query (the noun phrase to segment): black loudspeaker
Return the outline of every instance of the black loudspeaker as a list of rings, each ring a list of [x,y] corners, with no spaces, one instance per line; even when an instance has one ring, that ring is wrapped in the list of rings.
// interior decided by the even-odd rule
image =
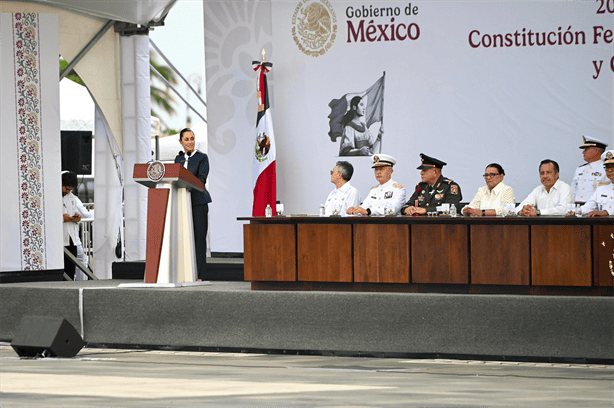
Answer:
[[[92,131],[61,131],[61,154],[62,170],[67,170],[82,175],[91,175],[92,171]]]
[[[61,317],[51,317],[25,316],[22,320],[17,332],[12,341],[11,345],[18,355],[24,357],[37,357],[41,356],[46,357],[73,357],[83,348],[84,343],[80,335],[74,327],[65,319]]]

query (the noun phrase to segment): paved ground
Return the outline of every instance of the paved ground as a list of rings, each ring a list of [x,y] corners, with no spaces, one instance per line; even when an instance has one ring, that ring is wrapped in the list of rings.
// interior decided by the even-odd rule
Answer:
[[[240,406],[315,407],[355,406],[368,407],[613,407],[614,366],[606,365],[563,364],[437,360],[423,360],[224,353],[103,349],[85,348],[73,359],[20,359],[8,344],[0,342],[0,405],[4,407],[35,406],[55,407],[126,406],[135,407],[236,407]]]

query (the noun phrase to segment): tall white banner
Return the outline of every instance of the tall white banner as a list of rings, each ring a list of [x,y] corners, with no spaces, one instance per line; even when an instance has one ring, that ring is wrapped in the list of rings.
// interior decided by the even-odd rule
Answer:
[[[211,194],[221,207],[212,207],[212,251],[243,251],[237,216],[248,216],[249,188],[242,187],[249,178],[249,146],[242,143],[254,126],[248,114],[255,103],[254,90],[248,85],[249,63],[264,46],[276,69],[269,77],[271,105],[276,126],[278,200],[285,204],[286,214],[315,213],[333,187],[328,174],[338,160],[349,160],[356,169],[351,183],[364,195],[376,184],[369,155],[380,151],[396,158],[394,179],[412,192],[419,179],[420,152],[447,162],[442,173],[460,184],[464,201],[469,201],[484,182],[482,175],[487,164],[498,163],[506,170],[505,183],[513,187],[519,202],[539,183],[538,168],[541,159],[555,159],[561,166],[560,178],[570,184],[575,168],[583,163],[581,154],[582,134],[613,142],[613,14],[604,2],[338,2],[319,0],[271,2],[270,33],[267,22],[254,18],[258,5],[205,3],[210,12],[204,28],[206,33],[210,155],[212,163]],[[346,95],[361,95],[383,77],[383,95],[366,99],[366,118],[377,108],[376,120],[366,122],[366,129],[353,129],[354,146],[343,146],[343,138],[339,137],[338,104]],[[212,142],[229,142],[221,153]],[[232,201],[228,193],[228,185],[233,186]]]
[[[59,49],[58,16],[49,14],[19,13],[0,15],[0,30],[2,43],[0,47],[1,81],[1,100],[0,137],[2,145],[1,171],[0,240],[0,268],[3,272],[63,269],[62,210],[60,173],[61,168],[58,62]]]

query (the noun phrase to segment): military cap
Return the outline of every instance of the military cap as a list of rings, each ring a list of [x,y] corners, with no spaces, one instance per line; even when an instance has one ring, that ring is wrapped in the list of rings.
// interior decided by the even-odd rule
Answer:
[[[423,170],[427,170],[433,168],[438,168],[440,169],[447,164],[447,163],[421,153],[420,155],[422,163],[421,164],[417,169]]]
[[[607,143],[604,142],[595,138],[588,136],[583,136],[583,145],[580,146],[581,149],[593,147],[598,147],[596,148],[604,149],[607,147]]]
[[[392,156],[384,154],[378,154],[373,156],[373,163],[372,168],[386,166],[394,166],[396,163],[396,161]]]
[[[605,151],[601,156],[602,162],[603,160],[604,165],[614,165],[614,150],[607,150],[609,151]]]

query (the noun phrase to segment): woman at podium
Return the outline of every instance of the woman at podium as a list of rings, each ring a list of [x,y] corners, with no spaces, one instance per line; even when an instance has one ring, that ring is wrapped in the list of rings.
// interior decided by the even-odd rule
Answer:
[[[202,192],[196,191],[192,191],[191,196],[195,247],[198,279],[205,280],[207,267],[206,260],[206,239],[208,227],[208,204],[212,201],[209,193],[206,189]],[[175,163],[181,164],[200,180],[204,185],[206,183],[209,171],[209,163],[208,156],[195,148],[195,136],[193,130],[186,128],[180,131],[179,141],[183,148],[175,158]]]

